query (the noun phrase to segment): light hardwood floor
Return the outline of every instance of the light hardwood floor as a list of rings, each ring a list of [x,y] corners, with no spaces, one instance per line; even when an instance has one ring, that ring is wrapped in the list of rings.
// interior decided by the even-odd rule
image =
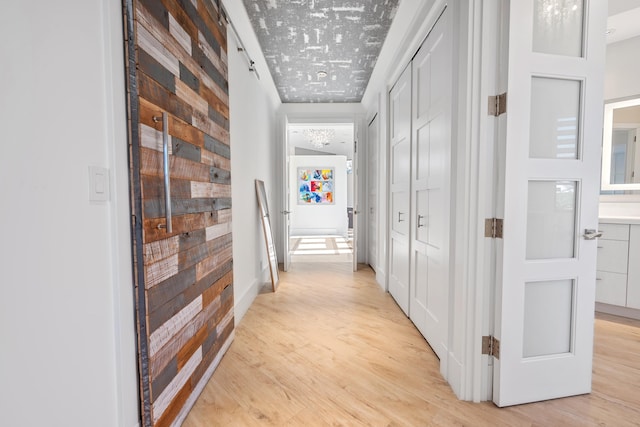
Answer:
[[[375,284],[373,272],[368,267],[356,273],[351,272],[348,264],[294,264],[291,272],[282,274],[277,293],[261,293],[236,330],[235,340],[185,422],[184,427],[225,426],[618,426],[640,426],[640,322],[598,315],[596,331],[593,390],[592,394],[500,409],[488,402],[476,403],[458,401],[439,373],[439,362],[422,337],[390,297]]]

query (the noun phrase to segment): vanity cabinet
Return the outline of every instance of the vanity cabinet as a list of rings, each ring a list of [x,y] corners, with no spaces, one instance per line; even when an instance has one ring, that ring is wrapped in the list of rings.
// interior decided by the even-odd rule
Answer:
[[[640,225],[612,223],[600,223],[599,228],[604,234],[598,241],[598,253],[596,281],[596,302],[617,306],[636,309],[640,309]]]

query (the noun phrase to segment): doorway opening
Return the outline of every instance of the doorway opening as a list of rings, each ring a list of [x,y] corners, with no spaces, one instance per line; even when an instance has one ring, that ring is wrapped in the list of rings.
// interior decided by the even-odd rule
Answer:
[[[354,255],[354,212],[356,187],[354,153],[354,123],[288,123],[287,128],[288,150],[287,154],[289,167],[287,180],[289,203],[288,245],[291,257],[291,263],[304,262],[336,262],[353,263]]]

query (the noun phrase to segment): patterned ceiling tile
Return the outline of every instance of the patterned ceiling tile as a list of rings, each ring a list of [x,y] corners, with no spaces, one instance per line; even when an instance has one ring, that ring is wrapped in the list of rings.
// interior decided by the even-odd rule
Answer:
[[[398,0],[243,0],[244,4],[256,33],[282,101],[286,103],[354,102],[360,102],[398,6]]]

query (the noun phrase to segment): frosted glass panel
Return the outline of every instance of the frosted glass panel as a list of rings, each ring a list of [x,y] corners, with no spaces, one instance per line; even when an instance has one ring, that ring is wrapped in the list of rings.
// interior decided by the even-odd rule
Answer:
[[[555,281],[531,282],[525,284],[524,330],[523,341],[523,357],[532,357],[567,353],[571,351],[572,318],[574,294],[573,290],[574,280],[557,280]]]
[[[574,258],[577,181],[530,181],[528,188],[527,229],[526,256],[527,260],[561,258]]]
[[[583,13],[584,5],[582,0],[535,0],[534,5],[533,30],[533,51],[535,52],[578,57],[582,56],[583,36]]]
[[[529,153],[531,158],[566,159],[578,159],[581,81],[534,77],[532,81],[530,133]]]

